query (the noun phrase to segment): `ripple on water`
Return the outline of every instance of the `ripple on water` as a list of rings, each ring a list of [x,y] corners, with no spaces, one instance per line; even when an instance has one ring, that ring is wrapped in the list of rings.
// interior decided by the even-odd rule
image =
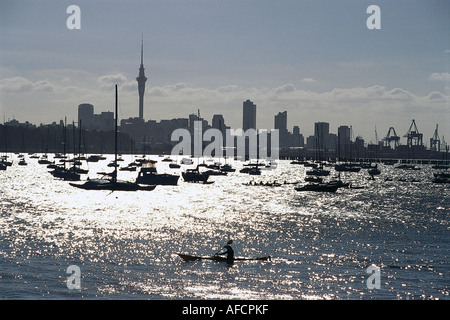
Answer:
[[[362,185],[365,189],[342,189],[335,193],[302,193],[294,190],[294,185],[282,185],[278,187],[244,186],[249,180],[291,182],[302,180],[305,171],[302,166],[290,166],[288,161],[281,161],[276,170],[263,171],[262,176],[252,177],[235,172],[227,177],[210,177],[216,182],[211,185],[192,185],[180,180],[178,187],[158,186],[153,192],[91,192],[69,187],[67,182],[53,179],[45,167],[31,161],[27,168],[13,167],[2,173],[0,209],[0,263],[6,272],[1,276],[8,289],[0,292],[0,297],[112,298],[199,299],[361,299],[410,297],[448,299],[448,214],[448,186],[434,186],[430,181],[418,184],[384,181],[385,175],[401,174],[383,166],[381,178],[370,182],[363,172],[346,176],[356,185]],[[208,256],[219,250],[228,239],[233,239],[236,256],[272,255],[272,262],[237,262],[230,266],[210,261],[182,262],[175,253],[182,252]],[[81,267],[83,288],[78,294],[65,288],[66,269],[71,263]],[[366,268],[372,264],[381,266],[383,291],[368,291],[365,282],[367,278]],[[94,172],[104,169],[106,161],[89,167]],[[416,172],[421,178],[432,171]],[[123,173],[131,179],[132,173]]]

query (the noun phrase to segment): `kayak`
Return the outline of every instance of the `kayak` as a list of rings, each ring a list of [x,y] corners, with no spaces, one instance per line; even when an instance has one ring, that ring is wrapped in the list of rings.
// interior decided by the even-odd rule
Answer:
[[[223,261],[227,261],[227,258],[222,256],[208,256],[210,257],[195,256],[183,254],[178,254],[184,261],[203,260]],[[248,258],[240,257],[236,257],[235,256],[234,261],[252,261],[256,260],[263,261],[270,261],[272,257],[268,256],[263,256],[265,257]]]

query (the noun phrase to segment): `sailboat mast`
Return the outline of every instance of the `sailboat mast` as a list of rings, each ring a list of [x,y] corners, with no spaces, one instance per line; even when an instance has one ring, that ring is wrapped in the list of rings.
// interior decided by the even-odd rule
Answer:
[[[81,161],[81,133],[82,123],[82,119],[80,119],[79,122],[79,131],[78,152],[78,161]]]
[[[67,117],[65,117],[65,121],[63,127],[63,138],[64,142],[63,140],[64,148],[64,156],[66,156],[66,151],[67,153],[66,146],[66,131],[67,121]]]
[[[113,182],[116,182],[117,180],[117,154],[118,150],[117,149],[118,143],[117,139],[118,123],[118,92],[117,83],[115,86],[115,156],[114,167]]]
[[[65,121],[63,125],[63,144],[64,148],[63,150],[64,154],[64,158],[66,158],[67,146],[67,135],[66,131],[67,123],[67,117],[65,117]],[[66,167],[66,161],[64,161],[64,170]]]

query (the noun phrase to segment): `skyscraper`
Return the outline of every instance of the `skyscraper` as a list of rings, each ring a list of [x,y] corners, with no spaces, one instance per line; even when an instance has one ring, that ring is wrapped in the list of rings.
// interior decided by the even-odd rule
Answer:
[[[344,145],[348,145],[350,144],[351,136],[351,128],[343,125],[343,126],[338,127],[338,134],[339,140],[338,142],[340,146]]]
[[[287,131],[287,111],[283,111],[285,112],[279,112],[276,116],[275,114],[274,122],[274,128],[284,132]]]
[[[243,104],[243,125],[242,130],[246,131],[251,128],[256,130],[256,106],[252,101],[248,100],[246,100]]]
[[[139,119],[143,120],[143,108],[144,100],[145,84],[147,80],[145,76],[144,70],[145,70],[143,63],[143,37],[142,35],[141,46],[141,61],[139,71],[139,75],[136,79],[138,83],[139,103]]]
[[[287,129],[287,111],[283,111],[285,112],[279,112],[274,118],[274,128],[278,130],[279,130],[279,146],[283,148],[288,147],[289,147],[290,143],[289,139],[290,137],[289,133]]]
[[[341,157],[348,157],[351,155],[350,152],[351,146],[350,148],[351,142],[351,128],[347,126],[342,126],[338,127],[338,156]]]
[[[315,124],[314,133],[316,149],[318,149],[323,150],[326,146],[329,134],[329,123],[325,122],[316,122]]]
[[[91,104],[87,103],[83,103],[78,106],[78,123],[82,123],[84,128],[90,128],[94,121],[94,106]]]
[[[215,114],[212,119],[212,128],[213,128],[217,129],[223,133],[224,133],[227,128],[225,125],[224,119],[223,115],[217,114]]]

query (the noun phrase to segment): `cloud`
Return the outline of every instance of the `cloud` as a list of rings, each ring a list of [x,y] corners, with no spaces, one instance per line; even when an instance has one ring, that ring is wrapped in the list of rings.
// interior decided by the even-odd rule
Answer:
[[[175,83],[177,84],[167,86],[167,88],[173,91],[179,91],[187,89],[190,89],[187,84],[183,83]]]
[[[39,81],[33,84],[33,91],[40,92],[52,92],[54,91],[54,87],[49,81],[45,80],[41,81]]]
[[[445,101],[447,99],[444,95],[439,92],[432,92],[427,96],[427,100],[428,99],[432,101]]]
[[[292,84],[288,83],[281,86],[270,91],[276,94],[280,94],[289,93],[295,92],[296,90],[295,86]]]
[[[229,93],[235,92],[239,90],[239,87],[236,85],[226,85],[228,86],[223,86],[218,88],[217,90],[218,92]]]
[[[303,78],[301,81],[304,83],[314,83],[318,81],[312,78]]]
[[[25,78],[21,77],[12,77],[14,78],[10,78],[2,79],[0,82],[0,92],[7,93],[24,93],[29,92],[31,91],[33,87],[33,83],[29,80]]]
[[[390,91],[389,90],[387,97],[393,99],[406,100],[410,100],[414,98],[414,95],[407,91],[400,88],[396,88]]]
[[[431,81],[450,81],[450,73],[434,73],[430,75],[428,79]]]
[[[348,125],[361,126],[361,130],[373,131],[373,125],[388,122],[393,118],[409,119],[413,116],[425,120],[431,116],[439,118],[446,114],[448,96],[439,92],[432,92],[427,95],[418,95],[402,88],[389,88],[377,85],[368,87],[344,88],[335,88],[331,90],[322,92],[297,89],[291,82],[272,88],[242,88],[232,85],[209,89],[193,87],[186,85],[169,85],[150,89],[149,109],[152,109],[151,118],[156,120],[172,117],[186,117],[200,109],[202,116],[210,120],[213,114],[219,113],[223,114],[227,124],[238,128],[241,123],[242,102],[249,99],[257,105],[257,118],[258,127],[270,129],[273,124],[273,117],[278,111],[288,110],[288,120],[302,127],[315,121],[329,121],[331,125]]]
[[[121,91],[134,92],[138,92],[138,85],[136,81],[126,81],[121,85],[119,86],[121,90]]]
[[[159,88],[151,88],[150,91],[150,96],[155,97],[167,97],[167,94],[163,89]]]
[[[334,101],[345,102],[355,102],[359,103],[362,101],[374,101],[386,98],[387,94],[386,88],[382,86],[372,86],[370,87],[343,88],[336,88],[332,89],[329,93],[325,93],[322,95]]]
[[[233,128],[240,128],[242,120],[242,102],[249,99],[257,105],[257,127],[269,129],[273,127],[273,116],[280,111],[287,110],[289,126],[299,125],[303,133],[307,135],[316,121],[325,121],[330,123],[330,128],[340,125],[353,125],[363,137],[372,135],[374,126],[386,123],[386,126],[397,125],[392,123],[396,119],[415,119],[422,125],[432,128],[448,114],[448,103],[450,97],[444,92],[435,91],[420,95],[399,87],[389,88],[378,85],[363,87],[336,88],[326,91],[317,91],[298,89],[290,82],[269,88],[261,87],[242,87],[234,84],[224,85],[214,88],[205,88],[181,82],[159,86],[150,85],[146,87],[144,104],[144,118],[155,120],[178,118],[186,118],[199,109],[202,116],[210,122],[214,114],[222,114],[227,125]],[[2,106],[6,114],[19,116],[19,120],[34,123],[49,123],[65,116],[76,119],[77,105],[84,102],[93,103],[96,113],[111,109],[114,99],[114,83],[120,83],[120,113],[123,118],[136,116],[138,109],[137,83],[134,78],[128,77],[121,73],[112,73],[97,77],[84,76],[80,77],[68,77],[64,75],[33,80],[20,76],[0,79],[0,91],[2,95]],[[28,109],[29,101],[33,101],[33,110],[40,109],[49,111],[41,114],[34,114]],[[409,126],[408,120],[400,125]]]
[[[54,85],[47,80],[42,80],[35,82],[33,82],[26,78],[22,77],[14,77],[12,78],[7,78],[0,80],[0,92],[5,93],[23,93],[21,94],[32,92],[54,92]]]
[[[115,84],[122,85],[126,83],[127,81],[127,77],[120,73],[116,73],[118,74],[111,74],[105,75],[98,77],[97,81],[101,91],[107,90],[112,90]]]

